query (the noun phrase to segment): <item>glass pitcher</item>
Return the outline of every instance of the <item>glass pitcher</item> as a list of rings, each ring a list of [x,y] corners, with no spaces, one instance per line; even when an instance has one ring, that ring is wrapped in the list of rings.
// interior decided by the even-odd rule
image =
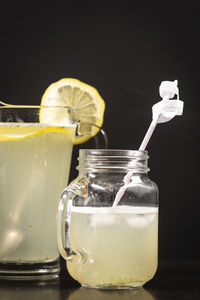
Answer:
[[[141,287],[148,281],[153,278],[157,268],[158,252],[158,189],[156,184],[150,180],[147,173],[149,169],[147,165],[148,156],[146,151],[118,150],[93,150],[81,149],[79,156],[79,175],[64,191],[59,205],[58,222],[58,242],[60,253],[67,261],[67,268],[71,276],[80,283],[83,287],[104,288],[128,288]],[[123,180],[125,175],[131,170],[132,174],[130,181],[124,194],[117,206],[113,206],[116,195],[119,190],[124,184]]]
[[[72,149],[77,125],[74,119],[74,109],[70,107],[56,107],[24,106],[4,105],[0,107],[0,279],[49,279],[58,277],[60,268],[59,263],[59,253],[57,245],[56,218],[58,203],[63,190],[67,183],[70,169]],[[52,114],[62,114],[67,116],[67,122],[60,124],[48,124],[41,121],[41,113],[49,116]]]

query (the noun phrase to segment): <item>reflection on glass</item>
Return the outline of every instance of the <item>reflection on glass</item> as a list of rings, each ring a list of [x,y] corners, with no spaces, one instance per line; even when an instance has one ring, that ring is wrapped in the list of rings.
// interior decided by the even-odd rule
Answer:
[[[45,281],[37,283],[31,282],[10,282],[2,281],[0,285],[0,299],[9,299],[20,300],[24,299],[33,300],[39,299],[37,300],[60,300],[61,298],[60,294],[61,294],[59,287],[59,281],[45,282]]]
[[[81,300],[85,299],[90,300],[130,300],[130,299],[135,300],[156,300],[156,298],[148,291],[143,288],[138,289],[126,290],[107,290],[93,289],[79,288],[70,294],[69,298],[66,299],[69,300]]]

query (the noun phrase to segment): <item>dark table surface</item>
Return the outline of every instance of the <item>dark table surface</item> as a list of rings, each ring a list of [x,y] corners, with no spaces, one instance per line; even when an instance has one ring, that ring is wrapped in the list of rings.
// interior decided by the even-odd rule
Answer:
[[[34,300],[34,299],[41,300],[60,300],[64,299],[73,300],[127,300],[131,299],[136,300],[163,300],[167,299],[171,300],[200,299],[200,260],[178,260],[164,261],[160,261],[158,270],[154,278],[143,287],[145,288],[130,290],[100,290],[80,288],[79,284],[69,277],[63,266],[60,279],[54,281],[34,282],[0,281],[0,300],[6,300],[10,299],[15,300],[23,299]]]

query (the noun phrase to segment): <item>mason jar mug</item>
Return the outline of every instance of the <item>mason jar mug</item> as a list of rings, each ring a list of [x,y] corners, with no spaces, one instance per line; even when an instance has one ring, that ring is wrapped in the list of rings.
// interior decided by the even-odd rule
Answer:
[[[121,150],[111,150],[99,149],[93,150],[81,149],[79,156],[79,175],[63,192],[59,207],[58,220],[58,241],[60,253],[67,260],[67,268],[71,276],[84,287],[103,288],[128,288],[141,287],[154,276],[157,268],[158,254],[158,189],[156,184],[148,178],[149,169],[147,165],[148,155],[146,151]],[[128,174],[128,181],[123,178]]]

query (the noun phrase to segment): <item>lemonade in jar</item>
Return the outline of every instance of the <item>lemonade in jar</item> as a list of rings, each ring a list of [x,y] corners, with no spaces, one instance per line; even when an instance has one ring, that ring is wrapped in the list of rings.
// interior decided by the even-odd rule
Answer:
[[[150,180],[147,173],[149,169],[147,165],[148,156],[146,151],[107,149],[80,149],[79,154],[79,175],[65,190],[61,199],[59,207],[58,226],[59,250],[67,262],[67,267],[70,275],[84,287],[101,288],[111,288],[120,289],[140,287],[153,278],[157,268],[158,258],[158,189],[156,184]],[[128,171],[133,172],[127,189],[117,206],[113,205],[117,193],[124,183],[123,179]]]

